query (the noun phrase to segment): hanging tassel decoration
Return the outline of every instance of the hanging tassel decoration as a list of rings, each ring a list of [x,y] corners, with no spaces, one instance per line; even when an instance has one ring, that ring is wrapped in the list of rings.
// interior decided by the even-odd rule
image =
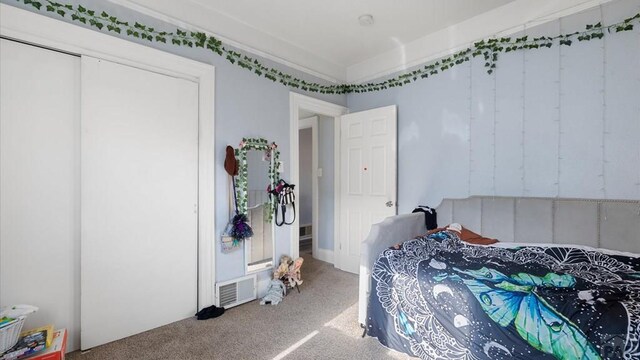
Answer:
[[[237,207],[237,200],[235,179],[233,176],[234,198],[236,209],[236,213],[232,220],[232,226],[230,234],[234,241],[234,246],[239,245],[239,241],[241,241],[252,236],[253,236],[253,229],[249,226],[248,221],[246,214],[239,214]]]
[[[232,221],[233,227],[232,225],[231,235],[235,241],[236,240],[240,241],[250,237],[254,234],[251,228],[248,224],[248,217],[244,214],[237,214],[233,217]]]

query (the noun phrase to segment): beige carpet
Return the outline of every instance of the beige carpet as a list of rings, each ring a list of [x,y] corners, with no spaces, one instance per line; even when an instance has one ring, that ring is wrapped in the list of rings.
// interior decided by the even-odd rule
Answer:
[[[334,269],[332,265],[304,256],[303,275],[304,282],[301,286],[301,293],[291,292],[278,306],[261,306],[255,301],[230,309],[219,318],[202,321],[191,318],[95,348],[83,354],[76,352],[69,355],[69,360],[192,359],[386,359],[407,359],[407,356],[385,348],[372,338],[360,338],[362,331],[357,323],[358,277],[354,275]]]

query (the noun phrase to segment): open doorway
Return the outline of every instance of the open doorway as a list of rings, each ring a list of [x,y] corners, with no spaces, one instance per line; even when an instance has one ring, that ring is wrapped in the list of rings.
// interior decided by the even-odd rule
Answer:
[[[335,144],[334,118],[309,111],[301,108],[299,112],[298,153],[298,169],[299,179],[297,184],[298,194],[297,198],[299,215],[298,227],[299,231],[299,239],[298,246],[300,255],[310,255],[319,260],[334,263],[334,216],[335,208],[334,204],[335,184],[334,172],[335,164],[334,148]]]
[[[319,202],[320,193],[319,188],[319,177],[323,176],[323,168],[319,165],[318,143],[319,139],[318,128],[318,115],[307,117],[307,111],[300,111],[299,128],[299,156],[298,163],[299,175],[298,190],[299,188],[298,206],[300,219],[299,222],[299,251],[301,255],[306,254],[318,257],[318,242],[320,238],[319,232],[323,231],[318,224],[320,207]],[[325,195],[326,190],[333,191],[333,188],[329,189],[325,187],[322,195]],[[333,218],[327,219],[331,222],[328,227],[332,228]],[[334,139],[322,139],[325,141]]]
[[[348,112],[345,107],[291,92],[290,132],[291,156],[291,182],[296,184],[296,199],[298,211],[297,219],[291,227],[291,254],[294,258],[303,255],[338,265],[335,261],[336,233],[339,226],[337,215],[337,206],[339,179],[339,159],[340,117]]]

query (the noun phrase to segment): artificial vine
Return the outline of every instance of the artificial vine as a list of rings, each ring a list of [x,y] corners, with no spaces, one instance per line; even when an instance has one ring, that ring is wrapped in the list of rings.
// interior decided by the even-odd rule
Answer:
[[[186,31],[178,29],[174,32],[161,31],[137,22],[132,24],[102,11],[91,10],[80,5],[72,5],[49,0],[16,0],[39,10],[44,6],[46,11],[55,13],[65,19],[69,14],[72,20],[102,30],[126,35],[151,42],[168,43],[178,46],[205,48],[225,58],[229,62],[263,77],[290,87],[314,93],[331,94],[364,93],[402,86],[443,72],[469,61],[473,58],[483,56],[487,73],[491,74],[495,71],[500,54],[521,50],[529,50],[562,46],[571,46],[574,41],[588,41],[602,38],[607,34],[631,31],[636,23],[640,22],[640,13],[614,24],[603,26],[601,23],[586,25],[585,30],[551,37],[543,37],[530,38],[526,36],[514,38],[510,37],[492,38],[476,42],[471,46],[446,57],[383,81],[358,84],[347,84],[325,85],[300,79],[292,75],[264,65],[256,59],[225,47],[221,40],[201,32]]]
[[[248,172],[247,151],[252,150],[263,151],[265,154],[265,160],[271,162],[268,171],[269,186],[272,190],[279,180],[280,157],[280,153],[275,142],[269,144],[266,139],[260,138],[243,138],[237,149],[235,149],[235,155],[239,163],[238,174],[236,178],[236,185],[237,209],[238,213],[246,215],[248,210]],[[273,213],[277,204],[275,196],[270,196],[266,204],[265,221],[270,223],[273,217]]]

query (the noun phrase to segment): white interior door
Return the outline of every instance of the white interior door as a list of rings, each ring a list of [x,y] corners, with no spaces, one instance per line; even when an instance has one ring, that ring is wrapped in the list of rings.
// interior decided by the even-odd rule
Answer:
[[[372,225],[381,221],[385,218],[396,214],[397,130],[396,105],[341,116],[341,140],[340,222],[340,269],[358,274],[360,259],[360,243],[366,238]]]
[[[79,182],[80,178],[80,58],[66,54],[0,38],[0,307],[24,303],[36,305],[41,309],[28,318],[24,328],[29,329],[49,323],[69,330],[68,351],[79,348],[80,302],[80,258],[79,254],[80,204]]]
[[[197,307],[197,213],[198,179],[198,85],[193,82],[89,57],[82,57],[81,188],[82,217],[81,222],[81,347],[86,349],[192,316]]]

